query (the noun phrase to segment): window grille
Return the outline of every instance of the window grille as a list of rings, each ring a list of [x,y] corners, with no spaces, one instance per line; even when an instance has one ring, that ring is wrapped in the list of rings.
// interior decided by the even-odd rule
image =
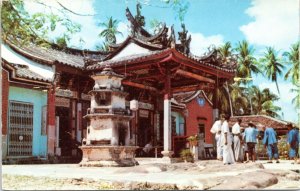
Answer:
[[[33,105],[29,103],[20,102],[14,101],[10,101],[9,104],[9,121],[8,119],[9,124],[8,151],[8,155],[11,156],[31,156],[32,154],[32,146],[33,124]]]

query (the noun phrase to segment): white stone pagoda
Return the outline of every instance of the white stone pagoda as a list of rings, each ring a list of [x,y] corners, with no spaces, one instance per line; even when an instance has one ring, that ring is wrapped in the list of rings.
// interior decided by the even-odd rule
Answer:
[[[129,122],[132,117],[130,114],[130,109],[126,110],[125,103],[125,97],[129,94],[124,91],[121,83],[123,76],[114,73],[108,65],[101,72],[91,76],[95,80],[95,84],[93,88],[89,93],[91,96],[91,108],[89,108],[86,117],[89,121],[87,129],[87,136],[83,141],[83,145],[80,147],[83,153],[83,157],[80,166],[133,166],[137,164],[135,157],[135,151],[138,147],[129,145],[130,135]]]

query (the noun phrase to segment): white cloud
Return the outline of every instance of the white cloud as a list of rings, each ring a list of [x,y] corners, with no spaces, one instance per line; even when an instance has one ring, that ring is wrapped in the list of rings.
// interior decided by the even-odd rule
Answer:
[[[279,88],[280,92],[280,95],[278,95],[277,89],[275,83],[270,83],[264,82],[266,83],[261,83],[258,85],[261,90],[265,88],[269,88],[271,92],[279,96],[280,98],[275,104],[280,107],[281,107],[282,110],[280,111],[282,112],[284,116],[284,120],[295,122],[297,122],[298,118],[296,109],[295,108],[292,103],[292,99],[296,96],[296,93],[293,93],[289,91],[293,88],[293,85],[291,83],[287,83],[281,82],[283,83],[278,83]]]
[[[66,15],[73,21],[81,25],[81,30],[79,33],[73,34],[69,44],[72,46],[79,46],[79,39],[82,38],[85,42],[81,47],[89,49],[94,46],[101,41],[98,36],[102,29],[97,26],[97,22],[93,16],[83,16],[77,15],[67,11],[65,11]],[[64,16],[58,9],[62,10],[62,7],[58,4],[56,0],[49,0],[44,2],[48,6],[44,6],[33,1],[25,1],[25,9],[31,14],[39,12],[49,13],[53,12],[55,14],[60,15],[63,19]],[[84,15],[91,15],[96,14],[93,5],[94,0],[73,0],[71,4],[61,0],[60,3],[64,6],[76,13]],[[58,25],[55,31],[49,35],[52,37],[56,37],[64,33],[64,28]],[[51,9],[48,7],[52,7]]]
[[[202,55],[206,52],[207,52],[209,46],[212,45],[216,46],[217,47],[224,43],[224,41],[223,36],[218,34],[219,35],[205,36],[200,33],[192,33],[191,31],[191,38],[192,38],[190,46],[191,50],[192,53],[196,55]]]
[[[287,50],[291,44],[295,43],[298,39],[299,35],[299,0],[252,0],[251,7],[246,10],[246,12],[249,16],[254,18],[254,21],[240,27],[240,29],[244,34],[249,42],[253,44],[267,46],[273,46],[278,49],[283,49]]]
[[[117,40],[117,43],[120,43],[124,41],[127,37],[129,33],[129,23],[120,22],[118,25],[117,30],[121,32],[122,34],[123,35],[118,35],[116,36]]]

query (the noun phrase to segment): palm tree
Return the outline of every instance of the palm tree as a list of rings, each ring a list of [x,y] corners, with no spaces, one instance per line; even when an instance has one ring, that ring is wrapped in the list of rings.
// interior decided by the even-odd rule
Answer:
[[[233,81],[229,81],[224,83],[222,87],[221,85],[217,90],[217,95],[218,103],[220,103],[220,112],[223,113],[227,113],[230,111],[231,115],[236,114],[240,115],[246,108],[247,106],[247,99],[243,93],[242,89],[237,83],[233,83]],[[230,42],[226,42],[226,43],[218,48],[217,51],[219,54],[223,65],[224,64],[229,64],[232,57],[232,48]],[[210,96],[212,97],[212,93]]]
[[[300,61],[299,59],[300,55],[299,51],[300,41],[298,41],[298,42],[292,45],[290,49],[290,52],[286,52],[282,55],[286,57],[287,57],[289,65],[290,64],[292,64],[292,66],[287,72],[284,77],[286,81],[290,77],[293,84],[299,83],[300,77],[299,79]]]
[[[271,47],[267,47],[267,49],[265,53],[264,52],[264,57],[260,59],[264,64],[264,70],[266,75],[271,81],[276,83],[276,85],[278,93],[280,93],[277,80],[278,79],[278,75],[281,75],[284,68],[285,67],[281,64],[279,59],[277,55],[278,54],[276,50],[275,49]]]
[[[289,91],[292,92],[296,93],[296,96],[292,99],[292,103],[293,103],[296,109],[299,108],[300,108],[300,86],[299,84],[295,84],[295,88],[293,88]]]
[[[118,20],[114,20],[111,16],[106,23],[100,23],[99,26],[102,26],[106,28],[97,36],[102,37],[104,37],[106,42],[110,44],[115,44],[116,42],[116,35],[118,34],[122,35],[122,33],[121,32],[117,30],[117,26],[119,21]]]
[[[221,57],[222,63],[226,64],[227,63],[229,62],[229,59],[232,55],[232,49],[231,44],[230,42],[226,42],[223,46],[220,46],[217,50],[219,53]]]
[[[239,115],[243,114],[245,113],[243,112],[247,110],[248,104],[247,96],[244,92],[244,88],[239,87],[238,83],[230,84],[225,83],[217,88],[217,93],[216,100],[217,98],[217,103],[219,103],[218,108],[220,109],[220,113],[230,113],[235,115]],[[211,101],[213,98],[213,92],[208,93],[208,97]],[[232,109],[232,113],[231,112],[231,108]]]
[[[98,50],[104,52],[108,52],[109,51],[109,47],[108,43],[104,42],[102,44],[96,45],[96,50]]]
[[[235,49],[237,52],[238,56],[238,60],[237,72],[236,76],[238,77],[245,78],[250,78],[252,77],[252,73],[256,74],[261,72],[258,67],[257,64],[257,62],[254,56],[253,57],[254,51],[254,50],[252,46],[251,47],[247,41],[241,41],[243,42],[239,42],[237,48]],[[247,83],[246,81],[242,81],[243,84]]]
[[[230,106],[229,97],[225,84],[222,86],[216,87],[216,90],[214,90],[208,94],[208,98],[211,100],[213,100],[214,99],[213,96],[217,96],[215,98],[216,100],[217,98],[217,107],[220,111],[220,113],[230,113]],[[216,91],[216,93],[215,95],[213,91]]]
[[[259,115],[267,115],[273,117],[279,117],[281,116],[277,113],[282,109],[274,104],[274,101],[276,101],[280,98],[279,97],[271,92],[270,91],[268,88],[263,89],[262,91],[256,86],[252,86],[249,92],[251,96],[249,96],[252,102],[252,105],[254,114]]]
[[[230,96],[232,100],[233,113],[236,115],[242,115],[246,111],[249,104],[248,102],[247,95],[245,93],[245,89],[241,87],[236,83],[229,85],[230,92]]]

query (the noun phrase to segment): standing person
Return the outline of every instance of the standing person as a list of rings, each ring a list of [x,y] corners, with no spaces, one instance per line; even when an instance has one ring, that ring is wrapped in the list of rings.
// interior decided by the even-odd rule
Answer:
[[[274,158],[276,159],[276,163],[279,163],[278,157],[279,158],[278,152],[277,141],[276,137],[277,135],[275,131],[272,127],[268,127],[262,126],[263,132],[264,130],[264,134],[263,143],[265,148],[267,148],[267,151],[269,159],[268,163],[272,163],[272,159]]]
[[[251,156],[252,162],[255,162],[256,158],[255,148],[256,142],[256,138],[258,134],[258,130],[254,128],[255,126],[251,121],[250,123],[249,121],[248,126],[245,130],[244,139],[246,142],[249,155],[250,158]]]
[[[149,157],[151,152],[149,151],[151,151],[153,147],[152,144],[152,140],[151,140],[144,146],[143,150],[144,156],[145,156]]]
[[[297,153],[299,142],[299,132],[295,129],[297,128],[293,128],[293,125],[290,123],[287,124],[288,131],[287,138],[287,142],[289,146],[289,156],[290,160],[295,160],[296,163],[297,157]]]
[[[241,146],[242,148],[241,141],[241,129],[240,125],[242,121],[240,118],[239,118],[235,124],[233,125],[232,129],[232,133],[234,137],[233,136],[234,153],[235,161],[238,162],[243,162],[242,155],[242,150]]]
[[[229,129],[229,125],[228,122],[230,118],[230,116],[229,115],[225,115],[224,118],[224,122],[222,124],[221,131],[222,129],[222,134],[223,152],[223,163],[224,165],[229,164],[233,164],[234,162],[234,158],[232,148],[232,141]]]
[[[299,153],[299,148],[300,138],[299,131],[299,127],[295,126],[294,128],[296,132],[297,136],[298,144],[296,146],[296,158],[299,159],[300,158]],[[300,164],[299,162],[298,164]]]
[[[216,147],[217,153],[217,160],[222,160],[222,152],[221,135],[221,130],[222,120],[221,120],[218,118],[217,117],[210,131],[211,133],[215,134]]]
[[[245,163],[249,162],[249,154],[247,146],[245,139],[245,134],[244,130],[246,129],[241,129],[241,132],[242,142],[241,142],[243,154],[242,153],[243,161],[245,161]]]

